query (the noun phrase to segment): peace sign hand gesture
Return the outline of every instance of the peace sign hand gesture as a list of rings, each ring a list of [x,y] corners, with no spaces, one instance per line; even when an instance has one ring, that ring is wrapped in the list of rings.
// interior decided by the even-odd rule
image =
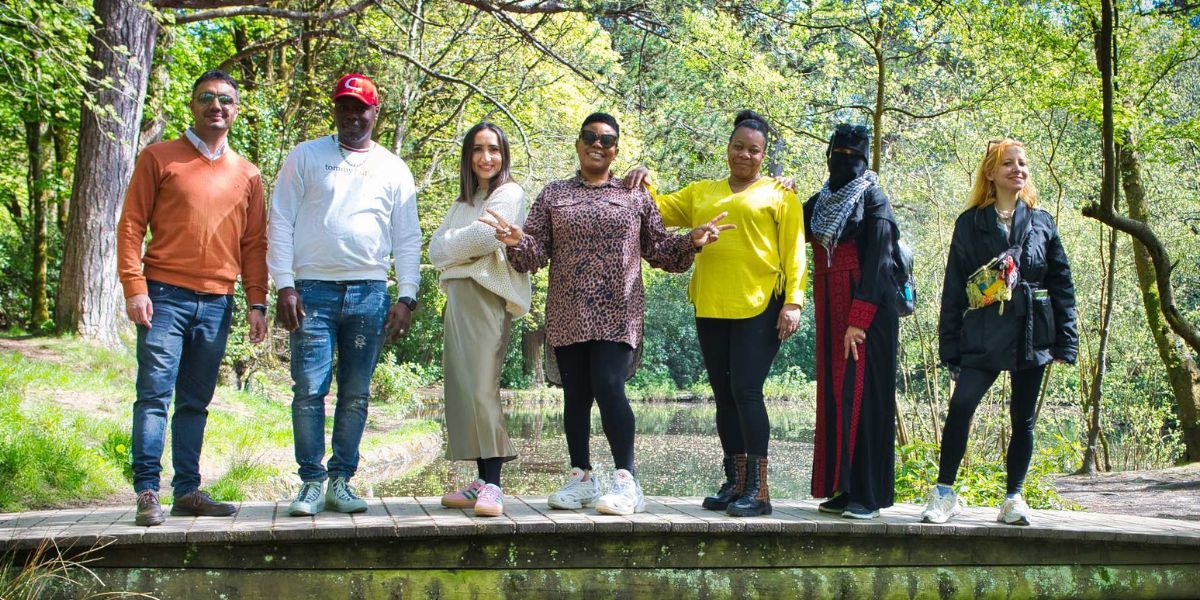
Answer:
[[[722,212],[706,223],[692,230],[690,234],[693,243],[697,249],[714,242],[718,241],[719,233],[723,231],[736,228],[736,224],[728,224],[718,225],[716,224],[727,216],[728,212]]]
[[[514,224],[510,223],[500,215],[490,209],[484,209],[492,217],[489,219],[485,216],[478,217],[478,221],[490,226],[496,231],[495,238],[510,247],[516,247],[524,236],[523,232],[520,227]]]

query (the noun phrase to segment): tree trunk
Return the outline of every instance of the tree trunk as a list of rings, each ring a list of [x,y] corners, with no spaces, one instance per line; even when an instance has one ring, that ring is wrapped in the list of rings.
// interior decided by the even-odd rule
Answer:
[[[1147,321],[1173,392],[1185,448],[1184,461],[1200,461],[1200,371],[1189,352],[1182,347],[1180,338],[1173,333],[1161,310],[1161,300],[1156,282],[1157,277],[1152,259],[1145,246],[1135,239],[1133,246],[1134,263]],[[1143,223],[1149,222],[1149,213],[1141,171],[1140,158],[1133,149],[1135,143],[1130,133],[1126,132],[1118,149],[1121,183],[1126,199],[1128,217]]]
[[[166,126],[165,110],[166,98],[170,88],[170,75],[168,65],[164,61],[153,66],[146,86],[145,101],[143,108],[137,147],[139,153],[150,145],[162,141]],[[169,31],[162,28],[159,32],[160,38],[154,46],[160,50],[166,50],[170,45],[171,36],[166,32]]]
[[[1200,328],[1187,319],[1175,302],[1171,275],[1174,265],[1165,246],[1149,224],[1116,213],[1108,195],[1102,191],[1100,202],[1085,205],[1080,212],[1086,217],[1095,219],[1136,238],[1145,248],[1153,262],[1160,309],[1173,332],[1180,337],[1193,352],[1200,353]],[[1101,22],[1096,45],[1097,61],[1102,83],[1102,128],[1103,186],[1116,187],[1116,156],[1114,134],[1113,95],[1113,81],[1115,64],[1112,58],[1114,18],[1113,0],[1101,0]]]
[[[544,324],[532,330],[527,330],[522,333],[522,354],[524,370],[528,374],[532,374],[531,388],[539,389],[545,386],[545,380],[543,354],[545,335]]]
[[[25,132],[28,160],[28,182],[29,205],[32,218],[29,232],[32,244],[32,256],[31,277],[29,293],[31,304],[28,326],[30,331],[38,331],[49,319],[47,288],[48,245],[47,240],[47,209],[52,199],[52,188],[48,179],[51,173],[51,148],[47,123],[40,121],[25,121]]]
[[[1107,346],[1111,329],[1111,320],[1115,295],[1114,291],[1116,263],[1117,240],[1116,231],[1109,229],[1108,257],[1104,284],[1101,291],[1101,324],[1098,349],[1089,396],[1089,416],[1087,440],[1082,464],[1075,474],[1094,475],[1098,461],[1098,443],[1101,430],[1101,406],[1103,383],[1107,365]]]
[[[56,174],[60,182],[67,182],[71,176],[69,131],[63,123],[57,122],[53,125],[52,133]],[[65,236],[69,211],[69,194],[65,196],[59,193],[56,199],[56,225],[61,236]]]
[[[97,114],[86,104],[82,107],[78,149],[67,228],[56,318],[59,331],[76,332],[80,337],[108,345],[117,345],[122,299],[121,287],[116,276],[116,227],[125,189],[132,172],[148,72],[160,26],[149,11],[133,0],[95,0],[93,8],[98,22],[89,37],[90,76],[84,91],[84,96],[94,99],[97,105],[114,109],[111,113]],[[106,77],[113,77],[113,85],[96,84]]]
[[[875,59],[877,64],[876,95],[875,109],[872,113],[873,141],[871,164],[871,168],[874,172],[879,173],[881,166],[883,135],[883,114],[885,105],[886,59],[883,53],[882,38],[877,38],[875,49]],[[880,33],[883,29],[882,15],[880,21]]]

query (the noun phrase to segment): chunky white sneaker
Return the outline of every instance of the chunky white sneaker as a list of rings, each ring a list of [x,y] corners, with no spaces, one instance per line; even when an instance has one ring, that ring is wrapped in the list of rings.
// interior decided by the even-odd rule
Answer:
[[[645,511],[645,501],[640,485],[630,472],[624,469],[619,469],[614,472],[612,484],[609,493],[600,497],[596,504],[597,513],[623,516]]]
[[[941,524],[962,512],[956,493],[952,490],[943,496],[935,485],[930,491],[926,507],[921,514],[922,522]]]
[[[585,482],[584,477],[589,474],[580,468],[572,468],[567,482],[563,487],[548,496],[547,503],[550,508],[572,510],[593,506],[601,495],[600,487],[593,473]]]
[[[1028,506],[1020,493],[1013,497],[1005,500],[998,515],[997,521],[1008,524],[1026,526],[1030,524],[1030,514]]]
[[[294,516],[311,516],[323,511],[325,507],[325,498],[324,481],[312,481],[303,483],[296,497],[289,506],[289,515]]]

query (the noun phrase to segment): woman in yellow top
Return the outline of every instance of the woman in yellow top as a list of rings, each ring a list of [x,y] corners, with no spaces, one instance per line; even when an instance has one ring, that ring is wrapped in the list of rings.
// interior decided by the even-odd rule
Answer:
[[[725,480],[716,494],[703,499],[704,508],[725,511],[734,517],[771,514],[767,478],[767,456],[770,427],[763,394],[764,383],[782,341],[797,331],[806,274],[805,254],[802,242],[803,223],[802,206],[793,192],[784,189],[773,179],[760,174],[770,131],[765,119],[750,110],[739,111],[727,148],[728,178],[697,181],[672,194],[658,195],[650,188],[667,227],[696,227],[727,211],[725,222],[738,226],[721,234],[721,243],[707,247],[697,255],[688,294],[695,308],[698,340],[716,403],[717,431],[723,447]],[[648,171],[638,167],[626,177],[629,184],[643,181]]]

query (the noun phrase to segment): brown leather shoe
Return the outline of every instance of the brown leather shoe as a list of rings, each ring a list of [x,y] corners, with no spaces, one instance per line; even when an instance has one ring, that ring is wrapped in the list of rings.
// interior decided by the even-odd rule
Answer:
[[[137,509],[135,519],[135,524],[141,526],[155,526],[164,523],[164,517],[157,492],[148,488],[139,493],[137,501]]]
[[[233,504],[213,501],[207,492],[197,490],[183,496],[176,498],[172,506],[171,515],[176,516],[230,516],[236,513],[237,509]]]

